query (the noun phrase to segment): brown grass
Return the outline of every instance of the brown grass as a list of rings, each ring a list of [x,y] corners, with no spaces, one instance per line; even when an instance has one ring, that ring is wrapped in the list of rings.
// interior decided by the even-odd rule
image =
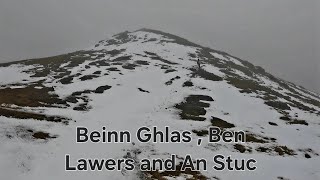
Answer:
[[[61,122],[65,124],[68,124],[69,119],[65,118],[66,117],[54,116],[48,116],[46,115],[29,112],[26,112],[13,109],[4,108],[0,108],[0,116],[2,116],[10,118],[25,119],[33,119],[42,121],[42,120],[46,121],[55,122]]]
[[[4,89],[0,89],[0,104],[14,104],[20,106],[36,107],[43,106],[48,106],[52,107],[54,103],[55,104],[61,103],[61,101],[58,97],[57,95],[52,95],[54,94],[48,93],[53,91],[53,88],[44,87],[41,89],[37,89],[33,87],[35,86],[29,86],[29,87],[14,89],[8,88]]]
[[[219,118],[215,117],[212,116],[211,123],[212,126],[215,126],[221,128],[231,128],[235,127],[235,125],[227,122],[228,121],[225,121]]]

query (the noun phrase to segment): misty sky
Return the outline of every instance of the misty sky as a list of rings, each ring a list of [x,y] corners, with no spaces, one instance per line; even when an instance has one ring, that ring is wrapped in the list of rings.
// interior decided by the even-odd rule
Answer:
[[[107,38],[114,34],[127,30],[136,30],[144,27],[161,30],[178,35],[205,46],[224,51],[263,67],[268,71],[282,78],[304,86],[310,89],[320,92],[320,0],[314,0],[111,0],[0,0],[0,62],[4,62],[22,59],[55,55],[89,47],[99,40]]]

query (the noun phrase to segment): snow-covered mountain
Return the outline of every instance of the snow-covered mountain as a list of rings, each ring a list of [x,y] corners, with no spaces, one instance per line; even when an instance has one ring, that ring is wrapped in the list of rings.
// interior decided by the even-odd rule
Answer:
[[[155,30],[143,29],[137,31],[120,33],[85,50],[52,57],[0,64],[0,179],[69,179],[207,179],[320,179],[320,129],[320,96],[302,87],[275,77],[260,67],[226,53],[201,46],[179,37]],[[137,166],[142,158],[168,158],[175,153],[180,159],[189,153],[193,159],[204,158],[208,160],[208,169],[195,172],[179,170],[172,172],[166,171],[162,172],[156,171],[142,172],[137,168],[133,171],[122,170],[118,171],[65,171],[65,154],[70,154],[70,163],[75,166],[80,158],[104,159],[133,158]],[[76,143],[76,127],[87,127],[89,131],[103,131],[102,127],[112,130],[127,130],[134,134],[142,126],[153,127],[164,130],[167,125],[171,131],[191,131],[192,143],[139,143],[134,137],[132,143]],[[211,168],[214,164],[212,159],[217,153],[239,159],[256,159],[256,171],[218,171]],[[246,131],[246,143],[207,143],[209,126],[218,126],[224,131]],[[199,138],[204,139],[199,147],[197,142]]]

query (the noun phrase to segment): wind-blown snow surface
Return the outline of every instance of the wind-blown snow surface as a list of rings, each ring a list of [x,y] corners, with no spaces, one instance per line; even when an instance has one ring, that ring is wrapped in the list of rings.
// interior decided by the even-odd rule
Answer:
[[[100,41],[98,45],[81,52],[84,59],[74,66],[68,66],[72,60],[58,64],[59,68],[69,71],[70,83],[61,83],[64,76],[58,77],[59,71],[52,70],[43,77],[31,77],[34,73],[44,72],[40,63],[19,62],[20,69],[16,64],[0,67],[0,74],[24,73],[17,76],[0,77],[1,84],[11,84],[0,88],[4,89],[15,86],[22,88],[29,86],[34,82],[40,82],[37,88],[54,87],[54,92],[63,100],[75,92],[90,90],[84,99],[78,98],[76,103],[67,102],[68,106],[40,107],[30,107],[4,103],[0,107],[19,108],[24,111],[52,115],[64,116],[73,120],[67,125],[55,122],[0,116],[0,179],[76,179],[141,179],[138,171],[105,171],[65,172],[65,154],[71,154],[71,163],[75,164],[78,158],[118,159],[138,150],[142,152],[136,156],[137,160],[144,158],[167,158],[176,153],[180,158],[190,153],[193,158],[204,158],[208,160],[208,171],[201,171],[202,174],[211,179],[275,179],[279,178],[296,179],[319,179],[320,153],[319,108],[316,103],[308,103],[298,97],[311,98],[317,102],[320,100],[318,95],[286,82],[288,88],[283,88],[282,80],[276,81],[268,76],[256,73],[250,77],[242,68],[249,69],[241,61],[225,53],[213,50],[206,56],[201,56],[201,52],[204,48],[188,42],[183,42],[165,34],[144,30],[121,34],[110,40]],[[127,130],[134,134],[140,126],[156,126],[163,130],[166,125],[172,130],[202,130],[210,127],[212,115],[235,125],[231,130],[242,130],[259,137],[275,138],[264,143],[248,142],[242,145],[247,149],[244,153],[239,152],[232,143],[208,144],[204,135],[202,146],[197,146],[196,141],[200,137],[193,133],[193,142],[176,144],[170,143],[139,143],[135,138],[133,143],[76,143],[76,127],[85,125],[90,131],[99,130],[104,126],[109,130]],[[180,110],[174,107],[190,95],[206,95],[214,99],[206,110],[205,121],[184,120],[179,116]],[[253,171],[217,171],[210,168],[214,165],[211,158],[217,154],[230,155],[235,158],[257,159],[257,169]],[[267,105],[270,90],[248,88],[248,93],[239,92],[244,89],[230,82],[231,75],[222,66],[227,63],[232,63],[236,68],[232,70],[234,77],[252,80],[279,93],[271,96],[279,102],[287,103],[290,109],[281,109]],[[45,140],[26,135],[20,135],[24,128],[47,132],[58,137]],[[194,73],[198,57],[202,62],[202,69],[223,79],[212,81]],[[286,146],[295,153],[280,154],[272,148]],[[97,88],[105,85],[112,86],[101,94],[92,92]],[[84,103],[88,98],[85,111],[74,110],[79,104]],[[292,100],[313,109],[302,109],[292,103]],[[82,76],[97,74],[94,78],[86,80],[81,79]],[[191,81],[194,86],[182,87],[185,81]],[[91,62],[108,62],[106,66],[95,65]],[[304,120],[307,124],[291,123],[297,119]],[[292,87],[299,97],[289,95]],[[259,147],[270,148],[266,152],[258,151]],[[136,64],[134,68],[123,68],[127,64]],[[292,119],[287,121],[278,118],[285,116]],[[27,71],[34,65],[34,71]],[[312,158],[305,158],[306,153]],[[143,93],[139,88],[148,91]],[[271,126],[269,122],[277,123]]]

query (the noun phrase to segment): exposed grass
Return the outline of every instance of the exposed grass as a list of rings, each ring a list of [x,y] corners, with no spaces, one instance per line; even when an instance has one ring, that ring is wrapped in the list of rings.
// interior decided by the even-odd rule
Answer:
[[[0,89],[0,104],[15,105],[25,107],[69,107],[65,100],[61,100],[58,96],[53,93],[54,89],[53,88],[43,87],[40,89],[34,87],[40,84],[35,84],[27,87],[15,89],[6,88],[4,89]],[[42,114],[22,111],[22,110],[4,107],[0,108],[0,116],[4,116],[9,118],[26,119],[31,119],[48,121],[55,122],[61,122],[66,124],[71,120],[65,117],[55,116],[50,116]]]
[[[30,112],[26,112],[13,109],[1,108],[0,109],[0,116],[9,117],[7,118],[25,119],[31,119],[43,121],[57,122],[61,122],[65,124],[67,124],[70,119],[64,117],[56,116],[48,116],[43,114],[39,114]]]
[[[203,121],[207,118],[201,117],[199,117],[206,114],[206,110],[203,108],[206,108],[210,106],[210,104],[205,102],[200,102],[203,101],[213,101],[213,100],[210,96],[202,95],[189,95],[185,100],[185,101],[174,106],[176,107],[176,108],[181,110],[181,111],[180,115],[181,119],[193,120],[198,121]]]
[[[78,111],[87,111],[92,108],[90,106],[89,107],[87,102],[86,102],[84,103],[79,104],[73,108],[73,110]]]
[[[113,63],[111,64],[113,65],[123,65],[123,62],[115,62]]]
[[[127,49],[121,49],[119,50],[115,49],[113,50],[104,52],[107,54],[111,55],[112,57],[115,56],[119,55],[120,54],[126,50]]]
[[[180,114],[185,116],[183,117],[188,117],[204,115],[206,114],[206,111],[203,107],[199,106],[195,105],[197,104],[187,104],[183,103],[178,105],[175,107],[182,110],[182,114]]]
[[[309,124],[304,120],[294,119],[288,116],[284,116],[280,117],[280,119],[288,122],[286,123],[291,125],[292,124],[297,124],[304,125],[308,126]]]
[[[91,66],[101,67],[104,66],[109,66],[111,65],[104,60],[100,60],[98,61],[94,61],[89,63],[88,65]]]
[[[268,153],[268,154],[272,153],[275,153],[281,156],[287,155],[292,156],[297,154],[291,149],[286,146],[282,146],[278,145],[280,146],[264,147],[261,146],[255,149],[259,152]]]
[[[214,101],[212,97],[205,95],[191,95],[185,99],[188,101],[193,102],[199,102],[200,100],[205,101]]]
[[[177,70],[173,69],[168,69],[164,72],[166,73],[175,72]]]
[[[172,81],[182,78],[179,76],[175,76],[177,77],[172,78],[164,84],[169,85],[170,85],[174,82]]]
[[[295,119],[286,123],[289,124],[297,124],[304,125],[308,126],[308,124],[305,120],[301,120]]]
[[[184,82],[182,86],[185,87],[192,87],[193,85],[194,84],[190,81],[185,81],[187,82]]]
[[[116,67],[109,67],[111,68],[107,68],[106,70],[111,71],[121,71]]]
[[[151,93],[150,92],[141,88],[138,88],[139,91],[147,93]]]
[[[41,89],[36,89],[34,84],[33,86],[23,87],[25,88],[12,89],[10,88],[0,89],[0,104],[14,104],[20,106],[36,107],[43,106],[53,107],[55,103],[56,104],[60,104],[63,102],[62,101],[57,95],[53,94],[54,89],[52,88],[44,87]]]
[[[56,136],[52,136],[48,133],[43,132],[41,131],[37,131],[39,132],[35,132],[32,136],[34,137],[32,138],[39,139],[45,139],[43,140],[51,138],[56,138]]]
[[[228,121],[225,121],[219,118],[215,117],[212,116],[211,123],[212,126],[215,126],[223,129],[224,128],[231,128],[235,127],[235,125],[227,122]]]
[[[148,61],[138,60],[133,63],[135,63],[139,65],[149,65],[149,62]]]
[[[105,86],[101,86],[97,88],[96,89],[94,92],[94,93],[101,94],[106,90],[111,89],[112,86],[106,85]]]
[[[100,75],[101,73],[101,71],[96,71],[92,74],[96,75]]]
[[[79,78],[81,81],[85,81],[97,78],[100,76],[97,75],[85,75]]]
[[[122,68],[132,70],[136,69],[134,68],[138,66],[134,64],[127,63],[127,64],[122,65]]]
[[[77,51],[75,52],[61,55],[36,59],[31,59],[14,62],[0,65],[1,66],[8,66],[13,64],[34,65],[41,65],[25,71],[27,73],[34,74],[30,77],[45,77],[51,74],[55,75],[56,79],[65,77],[69,75],[70,71],[67,69],[75,67],[84,62],[88,60],[87,55],[93,53],[92,51]],[[68,63],[65,67],[60,67],[63,63]]]
[[[155,53],[146,51],[143,52],[148,55],[149,55],[152,60],[157,60],[170,65],[174,65],[178,63],[176,63],[172,62],[161,57]]]
[[[64,78],[63,78],[59,80],[60,83],[65,84],[71,84],[73,80],[74,77],[73,76],[69,76]]]
[[[83,94],[89,94],[93,91],[89,90],[85,90],[83,91],[77,91],[72,93],[72,96],[79,96]]]
[[[292,156],[297,154],[293,151],[295,150],[290,149],[286,146],[275,146],[274,149],[275,153],[276,152],[281,156],[288,155]]]
[[[245,153],[247,151],[248,152],[252,152],[251,148],[246,148],[244,145],[240,144],[236,144],[233,146],[234,148],[235,149],[241,153]]]
[[[265,147],[260,147],[256,148],[256,151],[265,153],[269,153],[273,150],[272,149]]]
[[[305,155],[305,159],[306,157],[308,159],[312,157],[307,153],[305,153],[304,157]]]
[[[242,92],[246,91],[248,93],[253,92],[259,89],[262,89],[258,86],[260,85],[255,81],[247,79],[243,79],[239,78],[228,77],[227,80],[229,83],[230,84],[231,84],[238,88],[243,90]]]
[[[287,105],[289,104],[279,101],[267,101],[264,103],[270,106],[276,108],[274,109],[285,110],[291,110],[290,106]]]
[[[221,77],[214,74],[206,71],[202,69],[191,69],[192,73],[193,71],[193,76],[198,76],[206,80],[217,81],[221,81],[224,79],[222,78]]]
[[[279,119],[287,121],[290,121],[291,119],[291,118],[287,116],[283,116],[279,118]]]
[[[48,118],[45,115],[33,113],[20,111],[12,109],[0,108],[0,116],[8,117],[9,118],[26,119],[32,119],[41,120],[45,120]]]
[[[274,126],[278,126],[276,123],[272,122],[267,122],[271,125]]]
[[[256,135],[249,133],[247,133],[246,136],[246,142],[259,143],[267,143],[267,141],[262,138],[260,138],[256,137]]]
[[[120,62],[124,61],[128,61],[131,60],[132,55],[131,57],[131,55],[127,56],[121,56],[114,59],[113,62],[119,62],[120,60]]]

